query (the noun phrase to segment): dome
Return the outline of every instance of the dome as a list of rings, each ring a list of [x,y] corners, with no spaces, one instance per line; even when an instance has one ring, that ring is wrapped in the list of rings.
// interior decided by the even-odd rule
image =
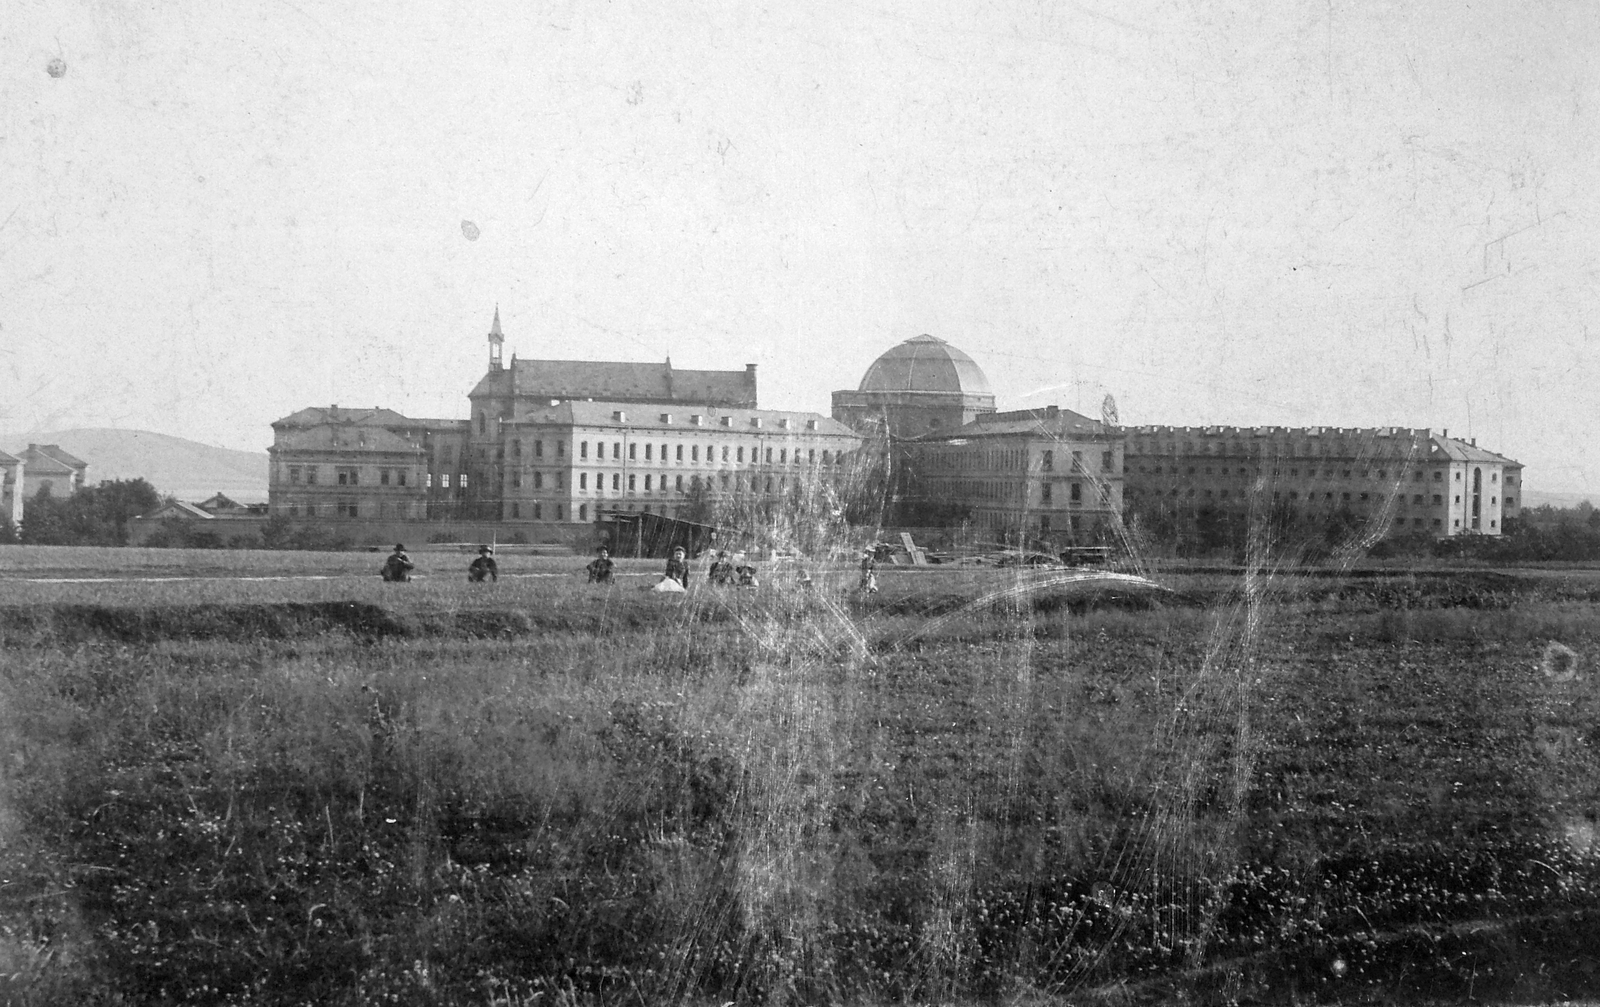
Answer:
[[[864,392],[922,392],[968,394],[992,396],[990,384],[980,367],[963,352],[938,338],[924,334],[901,343],[878,357],[865,373],[858,390]]]

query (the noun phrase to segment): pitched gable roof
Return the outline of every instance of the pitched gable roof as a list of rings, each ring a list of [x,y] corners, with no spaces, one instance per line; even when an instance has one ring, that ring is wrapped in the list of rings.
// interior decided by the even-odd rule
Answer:
[[[328,407],[307,407],[276,421],[272,425],[273,429],[300,427],[310,427],[328,424],[339,424],[382,427],[411,425],[414,421],[392,410],[379,407],[364,409],[341,408],[335,405]]]
[[[26,465],[29,476],[72,475],[87,469],[87,464],[62,451],[54,445],[31,445],[22,454],[21,459]]]
[[[656,363],[515,359],[507,370],[487,372],[468,397],[507,396],[560,400],[594,399],[615,402],[714,405],[739,408],[757,407],[756,375],[752,366],[740,371],[683,370],[673,368],[670,362]]]

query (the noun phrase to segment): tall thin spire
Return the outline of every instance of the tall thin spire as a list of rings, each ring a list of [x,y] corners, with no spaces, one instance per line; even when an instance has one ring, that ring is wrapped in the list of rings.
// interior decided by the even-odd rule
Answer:
[[[499,372],[502,368],[502,354],[504,338],[502,333],[497,303],[492,324],[488,337],[490,351],[489,370]]]

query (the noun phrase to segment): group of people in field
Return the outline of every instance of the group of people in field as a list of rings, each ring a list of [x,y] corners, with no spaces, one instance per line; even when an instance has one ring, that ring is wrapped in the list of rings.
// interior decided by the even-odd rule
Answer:
[[[707,574],[708,583],[720,587],[734,586],[753,588],[759,586],[756,567],[742,553],[732,557],[726,550],[713,551]],[[652,590],[685,591],[690,585],[691,569],[685,548],[673,547],[661,580]],[[380,569],[380,577],[386,582],[409,582],[416,567],[402,544],[397,544]],[[468,583],[498,582],[498,565],[491,546],[482,544],[467,569]],[[596,557],[585,566],[588,583],[614,584],[615,563],[607,546],[599,546]],[[861,559],[861,572],[857,590],[864,593],[876,593],[876,556],[869,550]],[[811,579],[807,575],[802,583],[809,584]]]
[[[396,544],[393,551],[386,559],[379,571],[381,579],[386,582],[410,582],[416,566],[407,553],[403,544]],[[467,569],[468,583],[478,583],[488,580],[498,582],[498,565],[493,554],[494,550],[489,545],[480,545],[477,557],[472,560]]]
[[[757,568],[746,560],[736,565],[725,551],[716,551],[706,577],[711,584],[719,586],[736,585],[746,587],[758,587]],[[688,590],[691,578],[691,566],[684,547],[673,547],[661,580],[652,590]],[[586,566],[589,583],[613,584],[614,563],[606,546],[597,548],[597,557]]]

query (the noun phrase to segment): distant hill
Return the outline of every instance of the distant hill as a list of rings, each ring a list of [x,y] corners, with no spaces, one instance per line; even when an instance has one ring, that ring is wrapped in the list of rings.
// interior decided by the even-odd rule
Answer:
[[[144,478],[163,494],[171,494],[181,500],[196,502],[221,492],[241,503],[265,502],[268,496],[268,455],[264,452],[250,452],[227,449],[154,432],[91,427],[36,434],[0,441],[0,448],[14,454],[25,449],[29,443],[54,444],[88,463],[88,481],[92,485],[103,480]]]
[[[1600,507],[1600,494],[1567,492],[1551,492],[1525,489],[1523,493],[1522,506],[1526,508],[1538,507],[1547,504],[1555,508],[1570,508],[1586,500]]]

